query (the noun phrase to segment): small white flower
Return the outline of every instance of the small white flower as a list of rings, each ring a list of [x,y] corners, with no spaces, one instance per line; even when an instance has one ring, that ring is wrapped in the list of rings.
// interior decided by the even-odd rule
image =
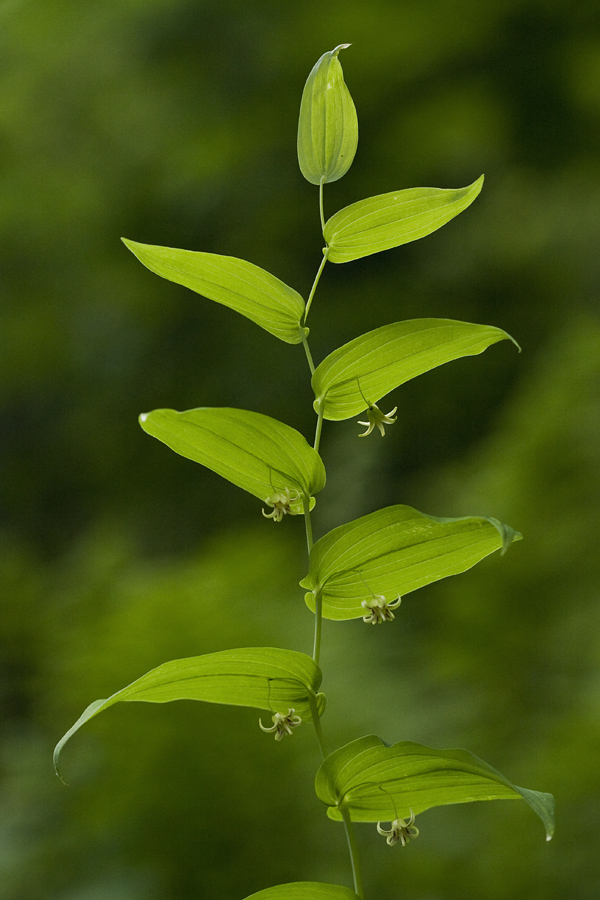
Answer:
[[[386,837],[386,842],[390,847],[399,841],[403,847],[419,835],[419,830],[414,824],[415,816],[411,808],[408,821],[398,818],[391,822],[391,828],[387,830],[381,828],[381,822],[377,822],[377,830],[379,834]]]
[[[266,733],[274,733],[276,741],[280,741],[284,736],[292,734],[292,729],[301,724],[301,718],[295,714],[295,709],[291,708],[286,715],[275,713],[272,717],[273,726],[269,727],[264,726],[259,718],[259,725],[262,731]]]
[[[273,519],[274,522],[280,522],[285,514],[291,513],[290,505],[300,500],[300,493],[297,489],[292,491],[287,486],[283,491],[279,491],[270,496],[265,499],[265,503],[274,509],[271,513],[266,513],[263,507],[262,513],[264,517]]]
[[[367,426],[367,431],[358,435],[362,437],[369,435],[376,426],[380,432],[382,437],[385,436],[385,425],[390,425],[396,422],[395,414],[397,411],[397,406],[386,415],[378,408],[376,404],[370,404],[367,408],[367,413],[368,421],[359,421],[359,424]]]
[[[374,595],[372,599],[362,601],[361,606],[365,609],[366,613],[363,617],[363,622],[371,624],[381,624],[386,621],[391,621],[395,618],[392,610],[399,607],[402,598],[399,594],[397,599],[388,603],[384,595]]]

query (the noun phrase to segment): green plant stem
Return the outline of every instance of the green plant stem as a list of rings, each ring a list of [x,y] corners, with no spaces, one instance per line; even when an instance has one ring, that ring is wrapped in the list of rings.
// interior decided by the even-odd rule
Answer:
[[[322,177],[319,186],[319,205],[320,217],[322,230],[323,232],[325,227],[324,208],[323,200],[324,190],[324,181]]]
[[[315,598],[315,628],[314,633],[313,656],[314,661],[319,665],[322,623],[322,601],[320,591]],[[309,558],[313,543],[312,525],[308,505],[308,498],[305,498],[304,506],[305,516],[305,525],[308,554]]]
[[[326,247],[324,251],[323,260],[322,260],[314,280],[307,302],[304,315],[304,325],[306,322],[308,315],[314,296],[317,287],[323,270],[329,254],[329,247]]]
[[[323,759],[327,758],[328,752],[324,738],[317,706],[316,697],[314,694],[309,694],[309,701],[311,708],[312,719],[317,739]]]
[[[321,409],[318,414],[314,443],[314,448],[318,453],[319,449],[321,435],[323,420],[323,414]]]
[[[312,526],[309,507],[310,498],[306,496],[304,498],[304,512],[307,547],[309,557],[313,544]]]
[[[307,358],[308,364],[311,372],[311,376],[315,372],[315,368],[311,352],[306,337],[303,337],[302,341]]]
[[[339,807],[343,818],[352,866],[355,893],[364,900],[364,893],[360,863],[353,824],[348,811],[342,803]]]
[[[314,636],[313,659],[317,665],[319,664],[321,643],[322,621],[322,598],[320,590],[315,597],[315,627]]]

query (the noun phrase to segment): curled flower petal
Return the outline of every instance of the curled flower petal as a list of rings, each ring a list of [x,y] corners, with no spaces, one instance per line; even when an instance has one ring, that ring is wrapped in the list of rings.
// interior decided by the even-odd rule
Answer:
[[[264,726],[259,718],[259,726],[264,733],[274,733],[275,741],[280,741],[284,736],[292,734],[292,729],[301,724],[301,718],[295,714],[295,709],[291,708],[286,715],[279,713],[275,713],[272,717],[273,726],[269,727]]]
[[[290,487],[286,487],[283,491],[279,491],[264,499],[268,506],[273,507],[272,512],[268,513],[262,508],[262,513],[265,518],[270,518],[275,522],[280,522],[286,514],[291,513],[291,504],[297,502],[300,498],[300,492],[297,490],[290,491]]]
[[[405,847],[410,841],[419,835],[419,830],[414,824],[415,820],[415,816],[411,808],[409,820],[398,818],[391,822],[391,828],[387,830],[380,827],[382,822],[378,822],[376,827],[379,834],[386,837],[386,842],[390,847],[399,842]]]
[[[386,415],[378,408],[376,404],[370,404],[367,409],[368,422],[358,420],[360,425],[367,426],[367,430],[359,435],[361,437],[367,436],[377,427],[380,432],[382,437],[386,435],[384,426],[394,424],[397,420],[395,414],[397,411],[397,406]]]
[[[363,617],[364,622],[370,624],[381,624],[386,621],[391,621],[395,618],[392,610],[398,608],[402,599],[400,595],[393,601],[388,602],[384,595],[374,595],[372,599],[362,601],[361,606],[365,609],[366,613]]]

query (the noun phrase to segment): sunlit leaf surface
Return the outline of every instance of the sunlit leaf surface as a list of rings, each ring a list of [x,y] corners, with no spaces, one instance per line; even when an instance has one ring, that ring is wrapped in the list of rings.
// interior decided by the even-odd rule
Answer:
[[[146,267],[163,278],[184,286],[209,299],[235,310],[285,342],[292,344],[300,343],[309,330],[299,324],[305,308],[304,300],[296,291],[265,270],[242,259],[214,254],[143,244],[123,238],[123,242]]]
[[[290,707],[304,719],[311,720],[311,702],[315,703],[320,716],[324,709],[325,697],[317,692],[322,679],[321,671],[311,657],[295,651],[261,647],[228,650],[201,656],[170,661],[154,669],[107,699],[98,700],[89,705],[77,721],[57,744],[54,753],[54,761],[57,774],[60,753],[65,744],[80,727],[96,715],[121,701],[135,701],[161,703],[185,699],[258,708],[286,714]]]
[[[446,577],[462,573],[496,550],[506,550],[512,541],[521,539],[521,534],[493,518],[481,517],[439,518],[423,514],[408,506],[396,505],[382,509],[334,529],[316,542],[311,551],[308,575],[299,583],[310,592],[304,595],[309,608],[315,609],[315,595],[319,592],[322,598],[324,617],[331,619],[350,619],[363,617],[366,611],[361,602],[371,600],[375,594],[384,595],[388,601]]]
[[[312,384],[315,395],[314,407],[317,412],[322,411],[325,419],[342,420],[358,414],[398,386],[423,373],[452,360],[481,353],[492,344],[506,339],[513,340],[507,333],[499,328],[444,319],[416,319],[383,326],[360,336],[331,353],[317,368],[312,378]]]
[[[478,195],[483,183],[483,175],[469,187],[458,189],[417,188],[397,191],[371,197],[352,204],[338,211],[325,223],[324,236],[329,247],[328,260],[337,263],[343,263],[398,246],[421,238],[437,230],[469,206]]]
[[[358,896],[350,889],[342,886],[311,882],[297,882],[280,885],[265,889],[251,895],[245,900],[359,900]]]
[[[374,734],[349,743],[326,758],[317,773],[315,787],[317,795],[328,807],[328,817],[338,821],[342,819],[341,807],[345,807],[354,821],[363,822],[391,821],[398,817],[407,818],[412,810],[415,815],[433,807],[466,802],[501,799],[523,799],[543,821],[548,841],[552,837],[554,829],[554,800],[552,795],[518,787],[481,759],[464,750],[438,750],[411,742],[400,742],[390,747]]]
[[[289,510],[294,514],[303,512],[303,496],[311,497],[325,486],[325,470],[319,455],[299,432],[289,426],[263,414],[232,408],[199,408],[181,412],[168,409],[156,410],[140,415],[140,424],[143,429],[181,455],[205,466],[255,496],[266,502],[276,494],[288,490],[292,497]]]

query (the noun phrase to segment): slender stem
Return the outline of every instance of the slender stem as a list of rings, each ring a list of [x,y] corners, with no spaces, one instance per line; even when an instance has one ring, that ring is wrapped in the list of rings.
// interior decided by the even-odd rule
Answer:
[[[319,206],[321,223],[322,231],[324,231],[325,226],[324,209],[323,202],[324,186],[324,182],[322,178],[319,185]]]
[[[343,818],[352,866],[355,893],[364,900],[364,891],[360,863],[353,825],[348,810],[342,803],[339,808]]]
[[[319,665],[322,623],[322,603],[321,592],[318,590],[315,600],[315,623],[313,653],[313,660]],[[309,497],[304,497],[305,524],[308,554],[309,558],[313,543],[312,525],[310,516],[309,505]]]
[[[315,596],[315,627],[314,636],[313,659],[318,665],[320,657],[321,636],[322,628],[322,597],[320,589]]]
[[[304,316],[304,324],[306,322],[316,289],[329,254],[329,246],[324,251],[323,260],[322,260],[318,270],[309,295],[306,306]]]
[[[310,498],[305,494],[303,503],[304,507],[305,526],[307,543],[308,556],[309,555],[313,545],[313,537],[309,506],[310,502]]]
[[[310,703],[312,719],[317,739],[324,760],[328,754],[328,751],[325,742],[321,725],[320,718],[318,711],[316,695],[312,694],[309,694],[309,703]]]
[[[314,448],[318,453],[319,449],[321,435],[323,420],[323,414],[321,409],[318,414],[314,443]]]
[[[309,367],[311,372],[311,376],[315,372],[315,368],[311,352],[308,343],[306,336],[302,340],[302,341],[307,358]]]

